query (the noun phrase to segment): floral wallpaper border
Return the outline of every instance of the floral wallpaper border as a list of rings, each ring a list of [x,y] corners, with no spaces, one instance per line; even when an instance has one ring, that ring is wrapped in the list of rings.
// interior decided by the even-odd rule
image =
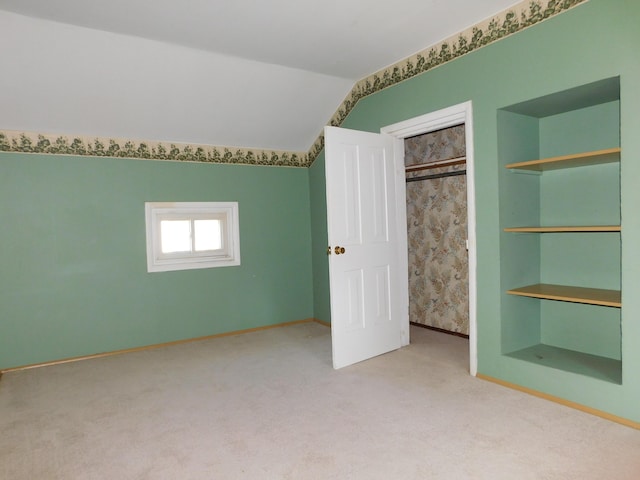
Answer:
[[[193,162],[300,167],[309,167],[324,148],[324,137],[322,132],[307,152],[298,152],[239,148],[231,147],[123,139],[46,134],[30,132],[0,131],[0,151],[126,158]],[[361,99],[416,76],[441,65],[588,1],[584,0],[545,0],[525,0],[501,13],[447,39],[438,45],[433,46],[357,82],[347,97],[330,120],[329,125],[339,127]]]
[[[20,132],[0,131],[0,151],[27,153],[70,155],[175,161],[232,164],[281,166],[288,167],[307,167],[309,164],[306,152],[298,152],[267,150],[256,150],[232,147],[178,143],[173,143],[99,137],[70,136]]]

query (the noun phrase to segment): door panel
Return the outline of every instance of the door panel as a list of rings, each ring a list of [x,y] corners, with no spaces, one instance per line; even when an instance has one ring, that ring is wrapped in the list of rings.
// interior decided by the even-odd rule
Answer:
[[[358,151],[356,146],[346,146],[343,153],[336,166],[341,170],[342,175],[338,175],[335,180],[341,184],[333,190],[339,191],[342,196],[339,202],[335,202],[336,205],[342,205],[343,208],[338,208],[333,214],[335,221],[334,227],[336,234],[342,238],[345,245],[361,244],[361,230],[358,228],[361,224],[360,209],[360,201],[361,197],[360,193],[359,174]]]
[[[383,322],[391,321],[390,302],[390,270],[388,266],[373,268],[373,277],[375,281],[375,290],[376,308],[373,314],[374,323],[379,324]]]
[[[345,329],[348,331],[360,330],[364,328],[364,313],[361,300],[363,296],[363,270],[355,270],[353,271],[348,271],[344,273],[346,283],[347,305],[347,315]]]

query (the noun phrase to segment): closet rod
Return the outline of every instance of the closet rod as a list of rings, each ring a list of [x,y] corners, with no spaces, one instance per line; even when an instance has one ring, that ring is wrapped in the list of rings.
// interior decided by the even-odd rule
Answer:
[[[466,155],[461,157],[451,158],[450,159],[427,163],[425,164],[417,164],[409,165],[405,167],[405,171],[409,172],[414,171],[439,168],[462,164],[466,164]]]
[[[430,175],[420,176],[416,177],[406,178],[406,182],[413,182],[425,180],[435,179],[439,178],[455,176],[466,175],[466,170],[460,170],[458,171],[447,172],[443,173]]]

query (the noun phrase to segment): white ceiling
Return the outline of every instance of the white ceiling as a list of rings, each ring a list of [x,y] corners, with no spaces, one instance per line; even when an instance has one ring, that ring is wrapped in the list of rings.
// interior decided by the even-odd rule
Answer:
[[[0,129],[46,129],[46,133],[110,135],[138,138],[291,150],[307,150],[357,80],[424,49],[519,2],[512,0],[275,0],[0,0],[0,52],[5,59],[18,56],[57,57],[59,62],[47,63],[48,80],[33,80],[30,67],[19,62],[11,78],[0,84],[9,101],[5,114],[0,113]],[[119,64],[118,58],[129,68],[125,74],[133,92],[118,86],[95,60],[102,59]],[[90,117],[68,103],[74,94],[86,97],[103,106],[107,115],[102,120]],[[16,104],[15,98],[25,98],[27,87],[46,89],[41,109]],[[159,73],[171,69],[174,64],[189,75],[190,81],[178,78],[158,79]],[[59,59],[68,58],[95,58],[81,69]],[[120,119],[109,109],[120,100]],[[169,118],[159,121],[158,103]],[[193,81],[193,74],[205,75],[209,81]],[[72,88],[63,81],[74,83],[78,74],[84,79]],[[153,114],[137,113],[134,108],[150,110]]]

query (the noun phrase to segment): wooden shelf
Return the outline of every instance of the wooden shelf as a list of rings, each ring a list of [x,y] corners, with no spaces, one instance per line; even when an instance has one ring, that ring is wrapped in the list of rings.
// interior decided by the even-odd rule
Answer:
[[[550,226],[546,227],[538,226],[514,227],[509,227],[504,229],[505,232],[534,233],[550,233],[573,232],[621,232],[621,226],[617,225],[609,225],[607,226]]]
[[[506,291],[509,294],[544,299],[613,307],[621,307],[621,292],[618,290],[610,290],[568,286],[548,284],[536,284]]]
[[[515,169],[535,171],[543,171],[584,166],[599,164],[611,163],[619,161],[621,149],[618,147],[614,148],[554,157],[507,164],[506,169]]]
[[[617,384],[622,384],[622,361],[584,353],[548,345],[544,344],[538,344],[518,351],[506,354],[505,356],[552,368],[583,375],[593,378],[606,381]]]

